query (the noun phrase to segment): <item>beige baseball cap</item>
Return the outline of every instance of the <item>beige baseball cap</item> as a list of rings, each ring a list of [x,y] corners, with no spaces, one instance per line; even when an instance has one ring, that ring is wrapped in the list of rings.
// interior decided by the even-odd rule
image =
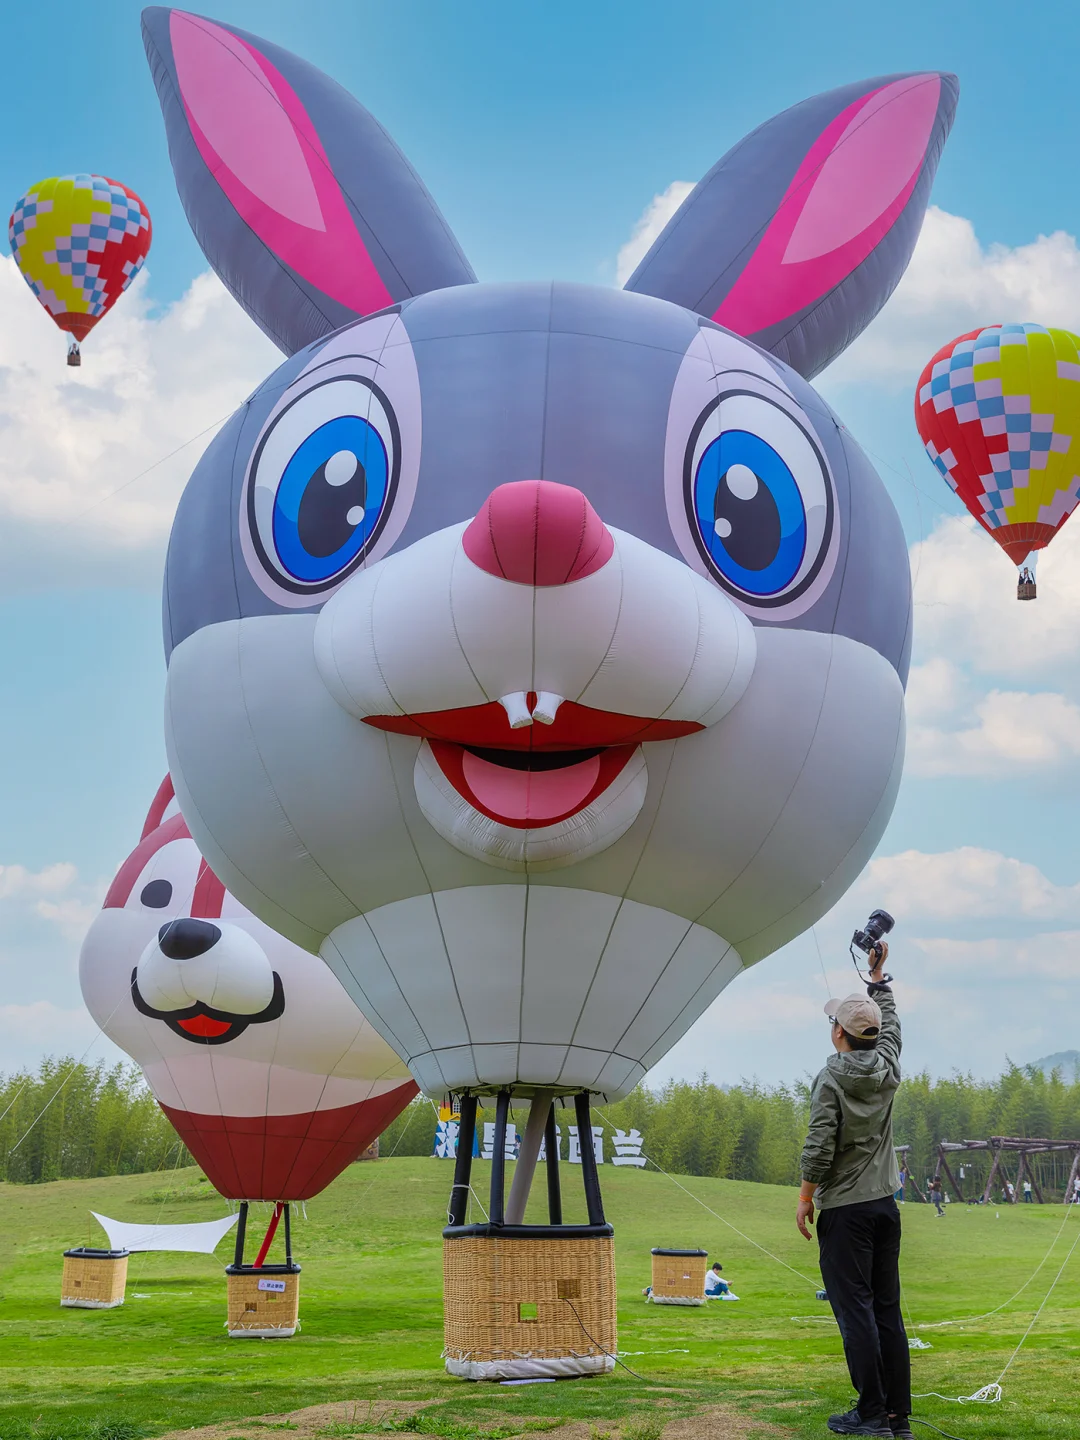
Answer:
[[[839,1023],[847,1034],[860,1039],[874,1039],[880,1033],[882,1014],[878,1004],[866,995],[852,994],[843,999],[831,999],[827,1001],[824,1010],[825,1014]]]

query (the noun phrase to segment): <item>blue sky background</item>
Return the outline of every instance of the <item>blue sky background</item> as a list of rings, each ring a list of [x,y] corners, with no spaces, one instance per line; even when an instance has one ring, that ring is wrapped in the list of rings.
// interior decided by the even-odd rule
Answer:
[[[675,181],[695,181],[747,130],[803,97],[857,78],[919,68],[953,69],[961,79],[960,111],[935,182],[934,203],[944,213],[915,289],[900,290],[868,337],[864,365],[841,363],[821,387],[877,461],[913,544],[926,540],[917,587],[917,664],[937,660],[924,751],[941,750],[909,771],[878,867],[820,932],[830,970],[846,988],[842,937],[873,903],[895,903],[911,945],[912,999],[927,1023],[915,1057],[938,1071],[971,1066],[981,1073],[1080,1043],[1074,1017],[1080,992],[1080,846],[1076,841],[1075,648],[1080,600],[1066,543],[1036,606],[1014,615],[1011,568],[982,538],[940,523],[960,511],[923,455],[911,418],[911,385],[923,358],[969,323],[1035,319],[1080,327],[1078,136],[1080,12],[1060,5],[1039,24],[1001,0],[959,5],[636,3],[278,3],[222,3],[210,13],[297,51],[338,79],[380,118],[418,168],[482,279],[565,278],[607,285],[642,213]],[[110,874],[131,846],[164,766],[160,713],[163,678],[158,611],[162,519],[200,445],[119,488],[229,409],[273,364],[273,353],[211,285],[175,193],[157,101],[142,51],[138,3],[57,1],[4,12],[0,194],[11,202],[41,175],[91,169],[130,183],[148,203],[156,227],[146,280],[88,344],[82,377],[64,375],[61,342],[18,285],[0,293],[0,658],[0,867],[0,900],[0,1069],[88,1040],[73,972],[79,932]],[[822,1038],[808,1019],[825,994],[810,936],[735,986],[661,1070],[787,1078],[814,1063]],[[1056,696],[1037,710],[1057,726],[1042,758],[1010,765],[1007,741],[955,740],[990,693]],[[944,1025],[934,994],[966,993],[978,972],[991,1025],[973,1008],[961,1024]],[[917,862],[891,863],[906,851],[955,857],[935,868],[944,893],[969,876],[957,909],[929,891]],[[781,1062],[746,1016],[773,1001],[792,1028]],[[210,366],[198,405],[188,401],[193,371]],[[956,273],[956,293],[934,294],[934,276]],[[1004,861],[957,861],[964,848]],[[1024,997],[1015,1026],[1005,1020],[1020,988]],[[965,252],[962,220],[978,239]],[[1056,248],[1037,238],[1064,231]]]

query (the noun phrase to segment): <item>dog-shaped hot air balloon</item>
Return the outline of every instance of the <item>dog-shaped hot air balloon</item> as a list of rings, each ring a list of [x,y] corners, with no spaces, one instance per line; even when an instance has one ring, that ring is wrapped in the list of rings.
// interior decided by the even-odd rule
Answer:
[[[176,804],[168,777],[155,795],[139,843],[120,868],[80,949],[80,984],[87,1007],[104,1032],[140,1065],[161,1108],[219,1193],[231,1199],[288,1202],[311,1199],[367,1148],[417,1093],[406,1067],[352,1003],[327,967],[265,925],[236,901],[201,857]]]
[[[189,481],[172,530],[165,584],[169,757],[185,818],[216,871],[257,915],[325,960],[429,1093],[536,1095],[506,1215],[496,1195],[493,1221],[519,1222],[551,1095],[608,1096],[624,1095],[743,970],[812,925],[852,883],[884,831],[900,779],[912,601],[901,525],[871,464],[808,381],[872,319],[900,277],[913,249],[958,94],[952,77],[932,73],[878,78],[805,101],[754,131],[697,185],[622,290],[571,284],[479,284],[421,181],[379,125],[341,88],[298,58],[239,30],[175,10],[151,9],[143,28],[181,198],[203,250],[230,290],[289,357],[218,433]]]

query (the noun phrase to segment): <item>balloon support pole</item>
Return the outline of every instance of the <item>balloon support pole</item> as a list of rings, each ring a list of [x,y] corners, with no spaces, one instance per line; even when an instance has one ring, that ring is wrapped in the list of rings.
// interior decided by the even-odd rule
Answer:
[[[509,1201],[504,1201],[506,1141],[510,1096],[505,1090],[497,1095],[488,1222],[466,1225],[477,1097],[462,1096],[455,1176],[444,1239],[444,1361],[449,1374],[472,1380],[567,1378],[608,1373],[614,1368],[617,1332],[613,1231],[604,1218],[591,1133],[589,1094],[575,1096],[588,1224],[563,1225],[553,1098],[539,1095],[533,1100]],[[542,1140],[546,1140],[549,1224],[522,1223]]]

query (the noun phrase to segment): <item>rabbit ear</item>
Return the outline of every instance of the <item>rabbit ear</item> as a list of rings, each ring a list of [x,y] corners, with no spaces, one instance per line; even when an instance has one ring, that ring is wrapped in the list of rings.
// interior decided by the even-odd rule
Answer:
[[[213,268],[256,323],[288,354],[357,318],[428,290],[474,282],[476,277],[416,172],[374,118],[334,82],[301,59],[242,31],[178,10],[155,7],[143,12],[143,39],[165,120],[170,154],[180,196],[196,238]]]
[[[955,113],[959,85],[952,74],[926,73],[877,78],[809,99],[766,122],[721,159],[683,202],[624,288],[671,300],[755,341],[809,378],[818,372],[863,330],[892,292],[907,265],[920,230],[937,164]]]

